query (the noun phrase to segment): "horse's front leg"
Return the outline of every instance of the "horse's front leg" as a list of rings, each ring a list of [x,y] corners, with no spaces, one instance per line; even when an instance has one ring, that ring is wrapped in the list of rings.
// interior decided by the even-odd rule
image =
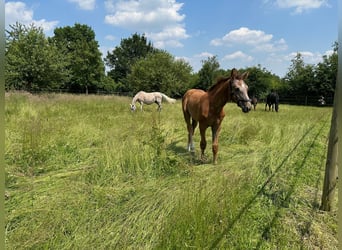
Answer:
[[[144,102],[140,101],[139,100],[140,106],[141,111],[143,111],[143,103]]]
[[[213,163],[216,164],[217,164],[218,147],[218,139],[221,128],[220,124],[218,125],[212,126],[212,145],[213,159]]]
[[[200,127],[201,142],[200,140],[201,156],[201,160],[204,161],[205,161],[205,157],[204,153],[206,148],[207,143],[206,141],[205,134],[207,127],[200,124],[199,129]]]

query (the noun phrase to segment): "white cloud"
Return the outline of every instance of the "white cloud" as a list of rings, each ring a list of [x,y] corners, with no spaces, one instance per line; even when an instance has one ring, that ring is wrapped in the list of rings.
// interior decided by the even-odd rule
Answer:
[[[191,62],[191,58],[184,56],[175,56],[175,60],[185,61],[186,62],[190,63]]]
[[[294,14],[299,14],[310,9],[316,9],[324,6],[328,6],[327,1],[325,0],[276,0],[276,5],[280,8],[294,8]]]
[[[176,48],[176,47],[180,48],[178,47],[183,47],[183,44],[177,40],[159,40],[155,41],[153,45],[154,47],[162,49],[166,47],[171,47]],[[153,40],[153,38],[149,37],[149,35],[147,34],[145,35]]]
[[[331,54],[337,53],[333,51],[335,50],[327,50],[324,54],[324,55],[329,56],[333,55]]]
[[[151,39],[156,47],[163,48],[167,46],[174,47],[179,47],[183,46],[180,41],[189,37],[182,22],[186,16],[179,13],[183,5],[182,3],[177,3],[176,0],[135,0],[121,1],[107,0],[105,3],[106,9],[108,13],[105,17],[105,22],[114,26],[121,27],[130,30],[145,33],[147,37]]]
[[[5,4],[5,19],[6,25],[10,25],[19,22],[25,25],[33,24],[39,27],[42,27],[45,32],[47,32],[51,31],[55,28],[58,23],[58,21],[48,21],[44,19],[38,20],[34,20],[33,18],[34,14],[32,9],[28,8],[24,2],[8,2],[6,3]]]
[[[215,46],[224,45],[228,45],[226,46],[237,44],[249,44],[249,45],[265,43],[270,41],[273,37],[273,35],[267,34],[265,34],[265,32],[258,30],[249,30],[251,29],[244,27],[242,27],[236,30],[233,30],[226,34],[224,37],[215,39],[211,41],[211,44]]]
[[[96,0],[69,0],[69,2],[76,3],[79,7],[80,8],[84,10],[92,10],[94,9],[96,4]]]
[[[146,36],[155,41],[154,45],[158,48],[173,47],[181,47],[183,46],[181,42],[178,40],[185,39],[188,37],[184,28],[179,26],[175,26],[171,27],[166,27],[162,30],[159,32],[146,32]]]
[[[5,5],[5,19],[7,24],[12,24],[19,20],[24,23],[27,23],[32,22],[33,18],[33,11],[28,9],[27,8],[25,3],[21,2],[7,2]]]
[[[221,38],[217,38],[212,40],[210,44],[214,46],[224,46],[245,45],[253,47],[255,51],[260,51],[271,52],[283,50],[287,50],[287,45],[285,40],[281,39],[277,41],[273,41],[273,34],[267,34],[261,30],[252,30],[246,27],[242,27],[231,31],[225,35]]]
[[[112,35],[106,35],[105,38],[106,40],[111,41],[115,41],[116,39],[116,37]]]
[[[300,52],[293,52],[285,56],[285,60],[290,61],[296,57],[297,53],[300,53],[305,63],[312,64],[316,64],[322,61],[322,54],[318,52],[303,51],[298,51]]]
[[[283,38],[279,40],[272,43],[262,43],[255,46],[254,50],[257,51],[271,52],[282,51],[287,50],[288,47],[285,40]]]
[[[178,3],[174,0],[137,0],[119,1],[107,0],[105,5],[106,5],[107,10],[110,14],[106,15],[105,20],[108,23],[117,26],[128,28],[141,28],[145,27],[150,31],[159,30],[170,24],[176,24],[182,21],[185,17],[185,15],[181,15],[178,13],[183,5],[182,3]]]
[[[249,62],[253,61],[253,57],[246,54],[241,51],[237,51],[231,54],[227,54],[229,55],[224,56],[223,60],[233,61],[237,60],[246,61],[244,62]]]
[[[195,58],[207,58],[215,56],[211,53],[209,52],[208,52],[202,52],[202,53],[194,55]]]
[[[101,46],[100,45],[99,49],[101,53],[103,58],[104,58],[106,57],[108,52],[112,52],[115,48],[116,47]]]

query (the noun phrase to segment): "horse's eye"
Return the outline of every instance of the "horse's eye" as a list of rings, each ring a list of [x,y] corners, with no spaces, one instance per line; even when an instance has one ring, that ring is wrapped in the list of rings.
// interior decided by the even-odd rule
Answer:
[[[240,90],[237,86],[235,89],[235,92],[239,92]]]

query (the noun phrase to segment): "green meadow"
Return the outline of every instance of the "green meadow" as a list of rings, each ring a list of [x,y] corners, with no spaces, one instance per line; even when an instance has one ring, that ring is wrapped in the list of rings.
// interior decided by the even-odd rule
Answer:
[[[211,130],[207,130],[207,162],[201,162],[199,146],[200,136],[197,128],[194,139],[196,152],[192,154],[186,151],[187,133],[179,99],[176,104],[163,103],[162,112],[157,112],[156,105],[144,106],[144,112],[130,112],[129,105],[131,98],[115,96],[52,94],[33,95],[25,93],[7,93],[5,99],[5,237],[6,249],[338,249],[337,232],[337,208],[330,212],[319,211],[320,205],[332,108],[280,105],[279,112],[266,112],[262,103],[258,104],[257,109],[246,114],[232,102],[225,106],[226,113],[219,140],[218,165],[212,165],[211,140]]]

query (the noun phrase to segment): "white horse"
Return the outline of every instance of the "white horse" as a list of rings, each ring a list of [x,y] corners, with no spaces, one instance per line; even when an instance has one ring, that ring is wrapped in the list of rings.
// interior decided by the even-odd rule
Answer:
[[[143,111],[143,105],[144,103],[148,105],[155,103],[158,105],[158,111],[161,111],[162,105],[161,106],[162,100],[164,100],[170,103],[175,103],[176,101],[176,99],[171,98],[162,93],[158,92],[154,92],[148,93],[143,91],[139,91],[134,97],[131,104],[130,105],[132,111],[136,111],[136,107],[135,103],[137,102],[141,103],[140,104],[141,111]]]

